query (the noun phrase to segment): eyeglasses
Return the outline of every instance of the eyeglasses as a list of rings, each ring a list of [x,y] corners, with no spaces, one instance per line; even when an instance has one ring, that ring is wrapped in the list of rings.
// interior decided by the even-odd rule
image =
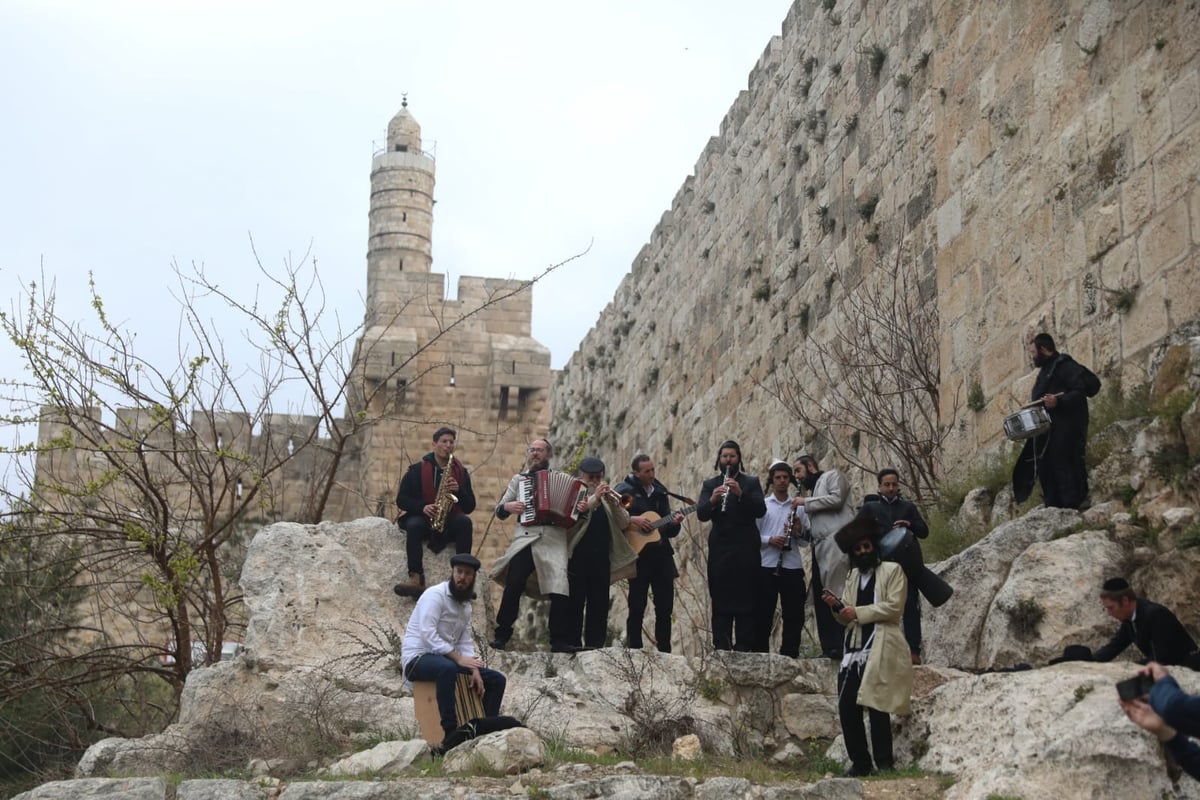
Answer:
[[[528,453],[543,453],[547,452],[546,448],[540,447],[532,447],[528,448]]]

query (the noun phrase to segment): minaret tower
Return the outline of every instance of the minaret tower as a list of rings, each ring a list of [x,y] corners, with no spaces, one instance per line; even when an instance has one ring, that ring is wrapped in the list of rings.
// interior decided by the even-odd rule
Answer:
[[[431,248],[433,195],[435,180],[435,158],[421,150],[421,127],[408,110],[405,98],[400,111],[389,121],[386,149],[375,154],[372,164],[367,265],[367,296],[366,325],[385,324],[398,312],[402,299],[399,294],[404,281],[402,273],[431,273]]]

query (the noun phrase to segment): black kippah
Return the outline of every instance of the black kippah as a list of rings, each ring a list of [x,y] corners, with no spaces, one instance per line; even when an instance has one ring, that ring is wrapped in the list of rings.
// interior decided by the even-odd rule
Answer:
[[[1130,589],[1130,585],[1126,579],[1121,577],[1115,577],[1105,581],[1102,586],[1102,590],[1108,592],[1122,592]]]

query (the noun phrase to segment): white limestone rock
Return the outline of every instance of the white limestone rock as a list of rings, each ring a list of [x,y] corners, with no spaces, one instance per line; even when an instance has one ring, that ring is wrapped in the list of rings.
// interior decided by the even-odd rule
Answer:
[[[977,666],[1005,667],[1020,663],[1042,665],[1061,654],[1068,644],[1089,644],[1094,647],[1108,639],[1112,621],[1104,612],[1097,598],[1098,589],[1105,579],[1120,571],[1124,551],[1101,531],[1088,531],[1049,541],[1033,543],[1013,561],[1009,574],[995,595],[983,624]]]
[[[703,751],[700,739],[696,734],[688,734],[676,739],[672,744],[672,759],[678,760],[691,761],[697,760],[703,756]]]
[[[175,800],[265,800],[268,795],[259,785],[245,781],[229,779],[212,779],[208,780],[187,780],[180,783],[175,792]]]
[[[545,747],[540,737],[529,728],[512,728],[482,736],[468,741],[452,749],[444,756],[443,763],[446,772],[452,774],[472,771],[481,766],[505,774],[518,774],[545,763]]]
[[[92,798],[119,798],[123,800],[165,800],[167,793],[167,785],[161,777],[148,778],[92,778],[50,782],[15,796],[12,800],[88,800]]]
[[[1062,509],[1040,508],[997,528],[977,543],[932,568],[956,589],[951,599],[940,608],[928,611],[923,617],[923,655],[926,662],[942,665],[976,668],[989,667],[981,646],[981,635],[995,597],[1008,578],[1012,562],[1032,544],[1051,540],[1071,529],[1080,519],[1078,512]]]
[[[1178,793],[1169,782],[1156,739],[1128,721],[1116,701],[1115,682],[1132,674],[1131,665],[1071,662],[1029,671],[972,676],[946,684],[914,705],[914,714],[901,720],[895,746],[899,764],[913,759],[921,769],[957,775],[958,781],[946,792],[946,800],[967,800],[991,795],[1066,800],[1102,797],[1200,797],[1200,784],[1184,779]],[[1187,691],[1200,690],[1200,675],[1186,670],[1172,670]]]
[[[787,694],[782,700],[781,709],[782,722],[790,734],[800,740],[811,738],[833,738],[840,734],[840,725],[837,708],[836,696],[821,694],[796,694]]]
[[[347,776],[367,774],[394,775],[404,771],[420,758],[429,756],[431,750],[424,740],[408,740],[383,742],[370,749],[356,753],[333,764],[328,768],[328,773],[333,776]]]

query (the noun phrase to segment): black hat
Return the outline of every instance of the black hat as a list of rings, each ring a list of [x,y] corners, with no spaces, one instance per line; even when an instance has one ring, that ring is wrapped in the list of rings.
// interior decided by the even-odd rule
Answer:
[[[738,467],[740,472],[742,464],[742,453],[737,442],[733,440],[727,440],[722,443],[718,449],[717,456],[714,465],[714,469],[721,471],[720,456],[721,451],[725,449],[733,449],[737,453],[738,459]]]
[[[481,567],[481,562],[475,557],[467,553],[457,554],[451,557],[450,561],[451,567],[460,566],[469,567],[477,572]]]
[[[888,518],[880,516],[879,509],[869,507],[875,505],[868,503],[860,510],[855,518],[845,525],[834,534],[835,542],[843,553],[849,553],[858,542],[864,539],[868,539],[877,544],[885,533],[892,527]]]
[[[579,464],[578,470],[585,473],[603,475],[606,470],[604,462],[600,459],[594,456],[590,456],[582,459]]]
[[[1081,661],[1093,661],[1093,653],[1089,647],[1082,645],[1068,645],[1061,656],[1051,659],[1048,664],[1053,665],[1066,662]]]

